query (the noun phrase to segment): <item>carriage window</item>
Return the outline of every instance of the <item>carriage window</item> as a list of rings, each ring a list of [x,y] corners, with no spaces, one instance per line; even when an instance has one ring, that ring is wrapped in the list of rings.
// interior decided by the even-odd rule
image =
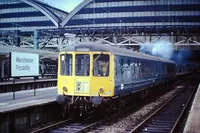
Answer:
[[[150,74],[150,63],[148,62],[146,62],[146,76],[149,76]]]
[[[132,60],[130,65],[131,69],[131,73],[133,77],[135,74],[135,67],[136,63],[135,65],[134,60]]]
[[[90,68],[90,58],[89,54],[77,54],[76,57],[76,76],[89,76]]]
[[[124,60],[122,58],[120,62],[121,66],[121,68],[124,64]]]
[[[145,62],[142,61],[141,64],[141,72],[142,76],[145,76]]]
[[[117,70],[118,72],[117,66],[117,62],[116,59],[114,64],[115,68],[114,71],[115,69],[115,76],[117,76]]]
[[[62,54],[60,57],[60,74],[62,75],[71,76],[72,74],[72,55],[70,54],[64,54],[66,55]]]
[[[140,61],[137,61],[136,65],[135,63],[135,70],[136,78],[140,78],[141,74],[141,65]]]
[[[128,60],[128,66],[130,66],[130,60]]]
[[[93,57],[93,76],[109,76],[109,55],[105,54],[94,54]]]

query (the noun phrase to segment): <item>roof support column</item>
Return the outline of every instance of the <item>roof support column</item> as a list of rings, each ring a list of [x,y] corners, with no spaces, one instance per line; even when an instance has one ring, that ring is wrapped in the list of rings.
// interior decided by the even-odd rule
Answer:
[[[38,41],[39,35],[39,34],[38,30],[34,30],[34,49],[38,49],[39,47]]]
[[[17,30],[13,33],[15,34],[13,40],[13,45],[17,47],[20,47],[20,32],[21,31]]]
[[[1,61],[0,62],[1,68],[0,66],[1,70],[0,68],[1,73],[0,71],[0,80],[1,82],[1,78],[5,77],[4,76],[4,68],[5,70],[4,65],[5,61],[3,60]]]

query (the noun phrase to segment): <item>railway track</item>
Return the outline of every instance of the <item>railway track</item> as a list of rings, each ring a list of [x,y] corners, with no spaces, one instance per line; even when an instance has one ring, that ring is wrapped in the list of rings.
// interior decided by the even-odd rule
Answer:
[[[102,121],[97,118],[91,117],[87,117],[89,118],[86,118],[80,121],[66,125],[63,127],[58,128],[51,131],[51,133],[74,133],[85,132],[87,131],[92,127],[96,125]]]
[[[170,99],[162,106],[153,113],[148,118],[143,121],[137,126],[133,128],[130,125],[125,131],[125,132],[132,133],[136,133],[140,132],[145,133],[157,133],[172,133],[183,114],[190,101],[193,96],[197,85],[192,84],[190,85],[189,85],[180,91],[179,92],[179,93]]]
[[[56,123],[34,131],[30,133],[44,133],[48,132],[53,133],[74,133],[87,132],[92,130],[93,129],[97,128],[95,131],[100,132],[102,126],[106,126],[105,123],[106,122],[110,120],[112,120],[120,116],[120,115],[124,115],[125,113],[130,112],[134,109],[132,108],[136,108],[136,105],[134,105],[132,106],[127,108],[120,111],[114,113],[108,114],[105,116],[93,116],[87,117],[81,120],[77,120],[80,118],[71,118],[67,120]]]
[[[74,132],[78,133],[79,132],[86,132],[90,131],[95,132],[100,132],[110,125],[114,124],[114,122],[119,120],[121,118],[119,117],[124,117],[124,115],[128,115],[134,110],[136,110],[141,107],[141,103],[137,103],[137,104],[127,107],[121,110],[114,113],[112,113],[103,117],[94,117],[94,116],[86,118],[82,120],[73,119],[71,118],[67,120],[54,124],[51,125],[37,130],[31,133],[47,132],[56,133],[61,133]],[[133,128],[130,128],[125,131],[127,132],[134,132]],[[190,92],[185,92],[188,93]],[[191,90],[193,90],[192,88]]]
[[[90,132],[88,131],[95,132],[100,132],[104,130],[107,127],[111,125],[121,117],[124,117],[124,115],[127,115],[134,110],[137,110],[138,107],[139,109],[141,105],[140,104],[142,103],[137,103],[137,104],[130,106],[109,115],[105,116],[104,118],[100,118],[96,119],[93,117],[92,117],[89,119],[84,120],[79,122],[72,123],[63,127],[55,129],[56,130],[51,131],[51,133],[66,133],[70,132],[70,133],[74,132],[77,133]]]
[[[72,117],[74,118],[70,118],[66,120],[60,121],[56,123],[46,126],[42,128],[40,128],[31,132],[32,133],[38,133],[45,132],[49,132],[53,129],[57,127],[59,127],[68,123],[70,123],[76,120],[76,117]]]

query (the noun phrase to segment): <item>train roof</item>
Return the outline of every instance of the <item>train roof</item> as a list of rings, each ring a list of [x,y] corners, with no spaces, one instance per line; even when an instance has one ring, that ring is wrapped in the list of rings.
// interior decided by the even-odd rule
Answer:
[[[175,63],[172,61],[167,59],[154,56],[143,53],[130,50],[122,48],[118,48],[114,46],[104,44],[92,43],[76,43],[78,44],[73,44],[67,47],[62,50],[63,52],[66,51],[70,52],[73,51],[95,51],[106,52],[110,52],[115,55],[119,55],[124,56],[136,58],[149,60],[156,61],[166,62],[171,63]]]

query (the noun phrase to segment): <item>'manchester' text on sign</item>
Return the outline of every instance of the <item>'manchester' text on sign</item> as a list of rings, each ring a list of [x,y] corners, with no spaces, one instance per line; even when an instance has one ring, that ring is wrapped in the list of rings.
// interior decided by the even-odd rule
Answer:
[[[35,76],[39,75],[39,55],[37,54],[24,53],[12,52],[11,55],[11,75],[12,77],[21,76]]]

